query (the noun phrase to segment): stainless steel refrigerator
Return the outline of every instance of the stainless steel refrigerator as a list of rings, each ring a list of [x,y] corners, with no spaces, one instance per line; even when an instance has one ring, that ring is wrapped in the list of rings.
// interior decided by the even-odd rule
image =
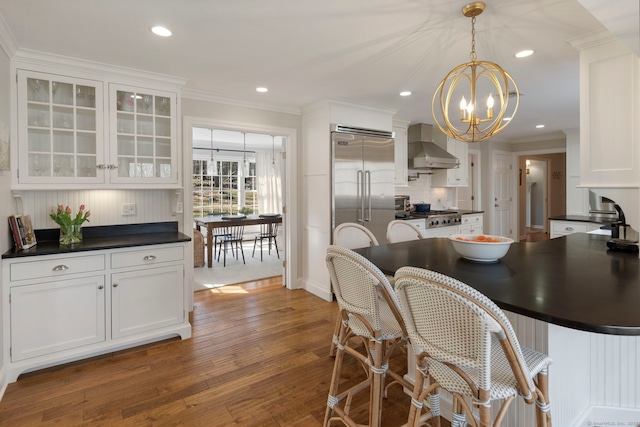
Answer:
[[[380,244],[386,243],[386,225],[395,218],[395,184],[394,141],[392,132],[357,128],[340,125],[332,125],[331,130],[332,154],[332,230],[341,223],[350,222],[359,223],[372,231]]]

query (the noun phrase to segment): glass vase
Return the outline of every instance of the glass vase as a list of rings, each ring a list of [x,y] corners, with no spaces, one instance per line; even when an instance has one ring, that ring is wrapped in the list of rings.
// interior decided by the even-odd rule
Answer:
[[[59,244],[63,246],[72,246],[81,243],[83,239],[81,225],[71,224],[73,225],[63,226],[61,224],[60,229]]]

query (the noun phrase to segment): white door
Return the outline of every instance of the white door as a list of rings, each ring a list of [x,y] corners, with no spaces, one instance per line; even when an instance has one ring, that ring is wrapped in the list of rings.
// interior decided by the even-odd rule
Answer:
[[[494,185],[493,194],[494,198],[493,202],[494,220],[494,224],[492,233],[503,236],[512,237],[511,220],[511,162],[512,156],[509,154],[495,152],[493,158]]]

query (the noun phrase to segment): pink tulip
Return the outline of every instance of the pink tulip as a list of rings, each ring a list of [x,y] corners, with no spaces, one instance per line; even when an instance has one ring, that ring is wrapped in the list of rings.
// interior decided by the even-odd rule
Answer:
[[[88,210],[85,215],[85,217],[89,217],[91,214],[90,210],[89,212]]]
[[[66,207],[65,211],[69,214],[71,214],[72,210],[71,210],[70,206],[66,206]]]

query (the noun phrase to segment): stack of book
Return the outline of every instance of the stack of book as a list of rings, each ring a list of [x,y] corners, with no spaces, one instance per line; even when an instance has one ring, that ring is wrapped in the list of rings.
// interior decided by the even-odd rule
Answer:
[[[16,249],[18,250],[31,248],[37,244],[35,235],[30,216],[28,215],[21,215],[18,214],[9,216],[9,223]]]

